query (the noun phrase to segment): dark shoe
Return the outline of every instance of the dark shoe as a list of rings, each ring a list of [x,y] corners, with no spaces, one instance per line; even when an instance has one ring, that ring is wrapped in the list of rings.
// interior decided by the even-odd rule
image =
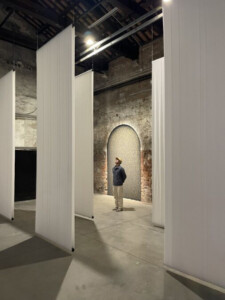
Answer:
[[[116,207],[112,210],[115,211],[119,210],[118,209],[118,207]]]

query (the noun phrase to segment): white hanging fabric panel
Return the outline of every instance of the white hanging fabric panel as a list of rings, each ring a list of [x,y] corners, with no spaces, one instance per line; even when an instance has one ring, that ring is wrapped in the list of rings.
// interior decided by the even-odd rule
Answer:
[[[225,288],[225,236],[224,232],[225,224],[225,155],[225,120],[224,116],[225,108],[225,61],[224,57],[225,41],[224,35],[225,29],[225,0],[174,0],[169,3],[164,3],[165,85],[166,89],[165,114],[165,144],[166,148],[165,163],[165,192],[166,198],[165,221],[165,264],[172,268]]]
[[[15,167],[15,71],[11,71],[0,79],[0,138],[1,142],[0,149],[0,214],[9,219],[14,219],[14,189]]]
[[[152,220],[154,225],[164,227],[165,223],[165,78],[164,57],[152,62],[152,173],[152,193],[153,209]]]
[[[74,142],[75,130],[75,93],[74,88],[75,34],[74,27],[70,26],[63,31],[37,51],[37,84],[38,122],[37,141],[37,194],[36,217],[36,233],[48,240],[66,249],[70,250],[74,248],[74,195],[75,175],[74,171],[75,163],[75,146]]]
[[[93,218],[93,147],[93,97],[94,95],[93,78],[94,75],[92,71],[88,71],[75,77],[75,147],[75,200],[76,204],[75,209],[75,214],[81,216],[89,218]]]

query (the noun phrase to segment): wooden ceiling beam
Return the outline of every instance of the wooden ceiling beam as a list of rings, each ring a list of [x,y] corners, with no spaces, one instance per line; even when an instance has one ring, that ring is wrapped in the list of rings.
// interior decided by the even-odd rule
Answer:
[[[120,45],[116,45],[111,48],[119,55],[131,58],[133,58],[137,56],[137,50],[138,46],[137,44],[133,44],[129,41],[123,41]],[[112,33],[118,30],[118,28],[121,28],[121,26],[117,24],[117,27],[109,18],[108,21],[104,23],[104,32],[108,32]],[[95,5],[95,1],[89,1],[83,0],[82,3],[88,11],[89,10]],[[100,9],[100,7],[99,7],[95,9],[95,14],[94,14],[97,19],[101,18],[103,16],[101,15],[105,13],[105,9],[103,6],[103,13]],[[95,34],[97,39],[101,40],[103,38],[101,37],[96,29],[92,29],[93,33]],[[78,25],[75,21],[75,28],[79,27],[80,22],[78,22]],[[131,46],[132,44],[133,53],[131,53]],[[102,0],[98,3],[103,2]],[[88,28],[85,29],[88,30]]]
[[[50,25],[45,25],[42,23],[41,22],[42,26],[41,24],[41,30],[44,26],[45,28],[40,33],[39,30],[40,32],[39,26],[36,22],[35,23],[33,19],[31,23],[31,21],[29,17],[30,16],[27,16],[20,12],[15,13],[25,22],[29,25],[33,27],[31,28],[34,28],[38,35],[42,35],[47,39],[49,39],[52,35],[50,33],[46,32],[45,31],[47,27],[45,26],[49,26]]]
[[[60,17],[50,9],[44,7],[40,5],[35,1],[25,0],[0,0],[0,4],[1,3],[6,7],[8,7],[17,11],[23,12],[48,24],[61,29],[62,28],[66,26],[65,19]]]
[[[146,13],[146,10],[143,8],[138,4],[137,3],[130,0],[112,0],[111,3],[112,3],[118,7],[119,7],[122,12],[126,11],[126,12],[128,16],[131,15],[139,16]]]
[[[13,14],[13,10],[11,8],[10,10],[4,19],[0,24],[0,28],[3,27],[3,26],[7,21],[12,14]]]
[[[32,50],[36,50],[37,48],[37,42],[34,40],[24,35],[8,30],[1,28],[0,29],[0,40],[3,40],[16,45]]]

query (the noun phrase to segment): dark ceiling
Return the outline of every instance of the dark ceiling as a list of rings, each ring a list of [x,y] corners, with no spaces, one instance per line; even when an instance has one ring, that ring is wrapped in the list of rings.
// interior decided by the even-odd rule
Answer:
[[[82,52],[87,48],[84,41],[85,32],[91,31],[97,42],[113,34],[135,20],[156,8],[161,7],[161,0],[64,0],[39,0],[35,1],[29,0],[0,0],[1,9],[0,20],[0,39],[34,50],[44,44],[71,23],[75,24],[76,34],[76,60],[78,61]],[[138,51],[139,47],[163,35],[162,18],[159,18],[156,22],[139,30],[133,34],[117,43],[105,49],[98,54],[76,65],[82,66],[85,70],[94,65],[95,71],[107,69],[108,63],[112,60],[120,56],[128,57],[135,60],[138,56]],[[104,21],[90,29],[88,27],[115,8],[117,8],[116,12]],[[140,22],[127,29],[123,34],[140,26]],[[152,17],[156,16],[160,11],[152,15]]]

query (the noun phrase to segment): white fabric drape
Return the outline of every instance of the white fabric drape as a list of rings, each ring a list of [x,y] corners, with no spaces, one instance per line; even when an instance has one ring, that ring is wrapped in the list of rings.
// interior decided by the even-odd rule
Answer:
[[[152,220],[155,225],[164,227],[165,223],[165,77],[164,62],[164,58],[162,58],[152,62],[152,173],[152,191],[153,211]]]
[[[0,139],[1,143],[0,148],[0,214],[11,220],[14,216],[14,189],[15,167],[15,72],[11,71],[0,79]]]
[[[225,288],[225,236],[224,232],[225,224],[225,132],[225,61],[224,57],[225,41],[224,37],[225,23],[225,0],[174,0],[164,5],[164,32],[166,100],[165,104],[166,136],[166,186],[165,259],[166,265],[190,275],[197,277]]]
[[[75,164],[75,147],[74,143],[75,131],[75,104],[74,81],[74,63],[75,59],[74,54],[75,35],[74,28],[70,26],[37,51],[37,96],[38,110],[37,151],[37,195],[36,218],[36,233],[56,244],[69,250],[74,249],[74,196],[75,174],[74,170]]]
[[[94,93],[93,80],[93,76],[94,76],[92,71],[89,71],[75,77],[75,147],[75,200],[76,204],[75,208],[75,212],[77,215],[90,218],[93,217],[93,147],[93,99]]]

